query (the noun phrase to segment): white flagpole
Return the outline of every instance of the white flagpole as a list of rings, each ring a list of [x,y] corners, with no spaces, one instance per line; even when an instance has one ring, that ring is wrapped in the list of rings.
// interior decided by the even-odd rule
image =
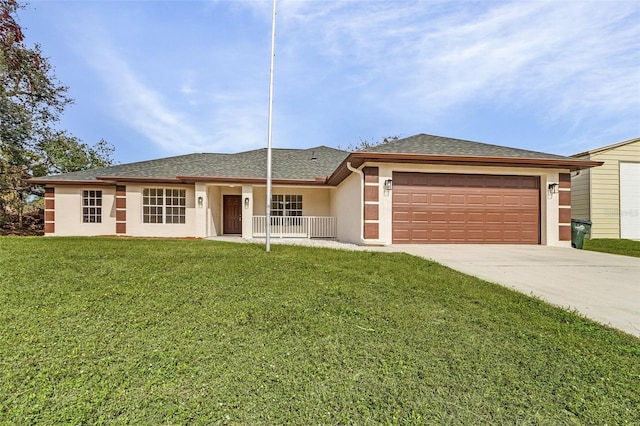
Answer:
[[[274,75],[275,41],[276,6],[276,0],[273,0],[272,28],[271,49],[270,72],[269,100],[268,123],[268,137],[267,160],[267,172],[266,207],[266,252],[270,251],[271,222],[272,174],[272,129],[273,97]]]

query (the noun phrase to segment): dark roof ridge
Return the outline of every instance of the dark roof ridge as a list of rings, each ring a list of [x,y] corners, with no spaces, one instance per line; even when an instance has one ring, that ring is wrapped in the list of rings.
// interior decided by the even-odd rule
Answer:
[[[415,135],[367,148],[357,152],[378,153],[417,154],[434,155],[457,156],[479,156],[512,158],[516,156],[521,156],[529,158],[552,158],[563,159],[568,157],[548,153],[487,143],[420,133]],[[454,150],[449,146],[444,145],[458,144],[458,148]],[[464,144],[464,148],[460,149],[461,144]]]

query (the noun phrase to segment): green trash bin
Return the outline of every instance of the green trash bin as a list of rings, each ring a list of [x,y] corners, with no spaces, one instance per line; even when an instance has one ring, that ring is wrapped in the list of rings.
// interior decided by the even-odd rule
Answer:
[[[573,248],[583,249],[584,239],[586,234],[590,231],[592,223],[589,219],[571,219],[571,244]]]

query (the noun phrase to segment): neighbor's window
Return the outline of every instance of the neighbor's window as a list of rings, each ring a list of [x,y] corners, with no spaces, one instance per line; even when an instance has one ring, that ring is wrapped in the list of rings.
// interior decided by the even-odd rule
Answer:
[[[272,194],[271,215],[273,216],[302,216],[302,195],[290,195]]]
[[[82,198],[82,217],[83,223],[101,223],[102,211],[102,190],[84,190]]]
[[[182,189],[146,188],[143,191],[143,223],[152,223],[185,224],[186,202],[186,190]]]

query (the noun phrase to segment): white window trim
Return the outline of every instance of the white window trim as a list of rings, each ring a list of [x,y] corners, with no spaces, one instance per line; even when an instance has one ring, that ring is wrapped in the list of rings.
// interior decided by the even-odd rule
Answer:
[[[142,217],[142,223],[146,225],[182,225],[186,224],[186,202],[187,198],[186,189],[182,188],[152,187],[145,187],[142,191],[142,207],[141,211]],[[160,209],[161,214],[145,214],[145,207]],[[162,204],[145,204],[145,198],[156,200],[162,199]],[[154,222],[150,221],[146,221],[146,216],[159,218],[161,221]],[[156,190],[156,195],[145,195],[146,191]],[[169,208],[174,209],[179,209],[177,214],[167,212]],[[172,222],[167,222],[167,218],[171,218]],[[177,191],[178,195],[174,195],[174,191]],[[161,190],[161,196],[157,193]],[[178,204],[173,204],[176,200]],[[178,221],[174,221],[177,217]]]
[[[93,224],[102,223],[102,208],[103,194],[102,190],[82,190],[81,219],[83,224]],[[91,209],[96,209],[92,214]],[[91,218],[95,218],[92,222]],[[94,204],[91,204],[92,200]]]

